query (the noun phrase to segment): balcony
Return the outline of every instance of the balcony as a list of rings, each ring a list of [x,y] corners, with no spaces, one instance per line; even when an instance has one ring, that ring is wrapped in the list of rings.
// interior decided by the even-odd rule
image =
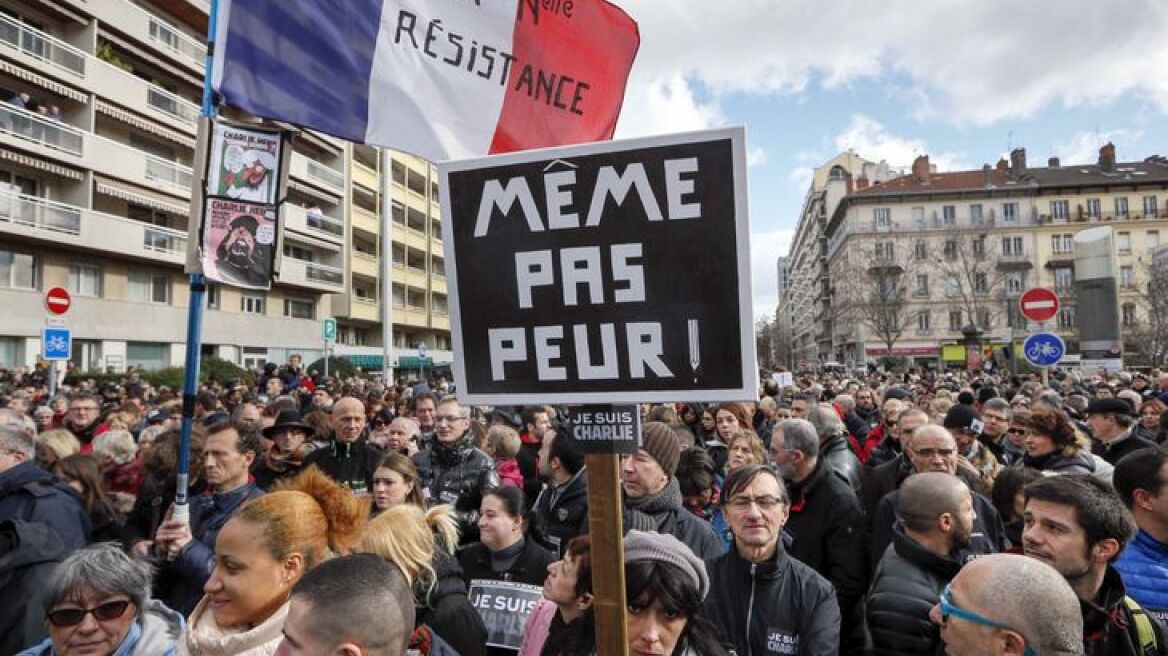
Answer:
[[[290,175],[309,182],[315,186],[324,189],[337,196],[343,195],[344,185],[344,174],[324,165],[299,152],[293,151],[290,166]]]
[[[57,38],[19,22],[4,14],[0,14],[0,48],[12,50],[17,59],[39,70],[52,74],[64,74],[69,77],[84,79],[86,74],[87,55],[81,50]]]
[[[428,277],[424,269],[406,266],[404,279],[400,276],[396,282],[403,282],[409,286],[421,289],[428,289]]]
[[[149,38],[156,46],[169,53],[176,58],[200,67],[205,66],[206,52],[206,46],[202,43],[183,33],[173,26],[154,16],[149,16]]]
[[[304,234],[322,238],[338,245],[342,242],[344,235],[344,223],[315,209],[311,210],[289,202],[283,205],[284,226],[288,229]]]
[[[375,192],[379,191],[379,180],[377,171],[353,159],[351,170],[353,181],[358,184],[370,190]]]
[[[380,235],[380,223],[376,214],[357,205],[351,204],[350,218],[352,227],[374,235]]]
[[[403,243],[411,249],[427,253],[429,245],[429,241],[423,232],[419,230],[406,227],[396,223],[393,227],[392,238],[395,242]]]
[[[375,255],[353,250],[351,253],[351,270],[354,275],[361,275],[373,279],[378,279],[380,270],[379,263],[379,258]]]
[[[66,245],[88,250],[96,250],[120,256],[130,256],[152,261],[179,264],[184,262],[188,235],[182,231],[156,226],[122,217],[55,202],[32,196],[4,193],[0,193],[0,233],[21,236],[47,242],[53,245]]]
[[[349,318],[368,321],[380,321],[380,305],[377,299],[373,298],[358,296],[354,294],[350,296]]]
[[[39,114],[3,102],[0,106],[0,133],[10,134],[39,145],[51,151],[58,151],[79,157],[83,155],[86,132],[57,120],[49,119]]]
[[[279,278],[279,283],[331,293],[341,293],[344,289],[344,272],[340,268],[283,256]]]

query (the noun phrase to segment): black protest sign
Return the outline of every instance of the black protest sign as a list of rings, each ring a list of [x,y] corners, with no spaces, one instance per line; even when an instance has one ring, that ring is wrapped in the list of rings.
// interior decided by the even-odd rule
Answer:
[[[750,280],[749,228],[746,203],[744,131],[740,128],[542,150],[440,164],[456,377],[462,401],[475,404],[658,402],[688,400],[737,400],[757,397]]]
[[[508,648],[518,650],[521,645],[527,619],[541,598],[542,587],[512,582],[478,579],[472,579],[469,586],[468,597],[483,621],[488,633],[487,642],[488,646]]]
[[[640,417],[637,406],[617,406],[594,405],[569,407],[569,414],[573,435],[585,453],[636,453],[640,445]]]

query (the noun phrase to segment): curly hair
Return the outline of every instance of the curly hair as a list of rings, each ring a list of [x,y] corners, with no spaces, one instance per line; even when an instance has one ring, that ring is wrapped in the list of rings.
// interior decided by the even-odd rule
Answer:
[[[1024,420],[1023,424],[1029,431],[1048,437],[1058,448],[1068,451],[1067,455],[1072,455],[1079,447],[1076,441],[1075,430],[1066,414],[1061,411],[1034,412]]]

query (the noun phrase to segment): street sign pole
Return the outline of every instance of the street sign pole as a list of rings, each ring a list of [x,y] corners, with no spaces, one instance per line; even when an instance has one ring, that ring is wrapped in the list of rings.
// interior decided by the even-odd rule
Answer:
[[[586,456],[588,506],[592,556],[596,564],[620,564],[624,562],[623,543],[623,525],[619,465],[620,456],[616,454],[590,454]],[[625,575],[623,567],[594,566],[592,570],[594,601],[593,610],[597,627],[606,628],[596,632],[596,654],[615,655],[628,653],[625,593]]]

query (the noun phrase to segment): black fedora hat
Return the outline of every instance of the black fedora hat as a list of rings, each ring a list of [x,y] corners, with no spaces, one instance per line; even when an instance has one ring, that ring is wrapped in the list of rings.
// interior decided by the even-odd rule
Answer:
[[[314,429],[301,421],[301,417],[299,412],[293,409],[280,410],[277,415],[275,423],[271,426],[267,427],[262,430],[264,437],[271,437],[274,433],[286,430],[297,430],[302,431],[309,435],[314,434]]]

